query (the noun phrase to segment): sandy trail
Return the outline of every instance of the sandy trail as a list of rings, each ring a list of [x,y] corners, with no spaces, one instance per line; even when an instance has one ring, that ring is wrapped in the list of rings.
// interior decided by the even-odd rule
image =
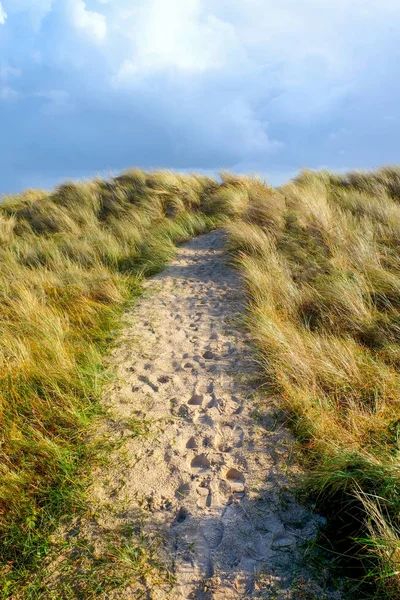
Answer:
[[[144,297],[125,315],[122,339],[112,358],[119,371],[118,381],[111,386],[105,400],[112,416],[113,435],[125,437],[124,423],[144,419],[152,423],[153,435],[128,439],[113,455],[109,468],[98,470],[91,494],[92,501],[102,508],[114,507],[113,517],[103,510],[103,525],[124,518],[139,509],[148,515],[146,528],[162,536],[164,556],[176,578],[173,587],[152,585],[147,597],[155,600],[180,599],[228,600],[232,598],[337,598],[311,579],[300,562],[304,542],[314,538],[322,520],[296,502],[287,489],[287,475],[294,472],[290,457],[293,441],[272,407],[258,411],[255,367],[244,328],[239,325],[243,313],[244,297],[239,274],[225,263],[223,232],[217,231],[197,238],[182,247],[173,263],[161,273],[147,282]],[[126,589],[118,592],[115,598],[136,598],[134,590]]]

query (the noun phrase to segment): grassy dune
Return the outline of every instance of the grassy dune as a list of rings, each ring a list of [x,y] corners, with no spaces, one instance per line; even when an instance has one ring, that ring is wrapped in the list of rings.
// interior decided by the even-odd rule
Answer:
[[[0,289],[2,310],[0,320],[0,540],[2,597],[9,597],[18,578],[38,564],[47,551],[47,536],[57,518],[76,502],[76,466],[90,459],[85,441],[85,429],[96,411],[103,379],[102,356],[116,332],[121,311],[139,292],[142,278],[159,270],[174,254],[175,244],[224,223],[228,224],[233,256],[246,281],[249,295],[248,321],[258,350],[266,391],[285,409],[301,443],[308,474],[303,488],[330,520],[329,536],[337,553],[360,559],[354,563],[354,576],[375,582],[375,597],[392,599],[400,596],[400,469],[399,465],[400,269],[400,169],[388,168],[372,173],[351,173],[345,176],[304,171],[296,180],[276,191],[259,179],[223,174],[220,182],[202,176],[133,170],[111,180],[64,184],[53,192],[30,191],[6,199],[0,206]],[[357,570],[361,560],[364,570]]]
[[[200,176],[183,176],[165,172],[146,173],[133,169],[112,180],[64,184],[53,192],[29,191],[17,196],[7,197],[0,207],[0,422],[0,542],[2,598],[12,592],[15,578],[41,560],[47,549],[46,536],[57,516],[68,510],[68,503],[76,503],[74,480],[77,465],[88,458],[85,443],[85,429],[97,408],[102,380],[102,355],[118,326],[118,318],[127,302],[139,293],[142,278],[159,270],[174,254],[175,244],[214,227],[219,221],[218,215],[208,216],[203,211],[205,201],[217,186],[216,181]]]
[[[330,538],[348,561],[358,557],[366,570],[359,572],[355,561],[353,576],[377,584],[377,590],[359,590],[360,594],[368,591],[380,598],[398,598],[400,594],[400,480],[399,451],[400,417],[399,405],[400,321],[400,169],[388,168],[372,173],[351,173],[345,176],[305,171],[291,183],[276,191],[254,178],[228,181],[223,193],[230,205],[241,208],[230,228],[236,261],[246,280],[250,298],[249,323],[257,345],[267,388],[284,407],[302,444],[309,469],[305,490],[330,519]]]

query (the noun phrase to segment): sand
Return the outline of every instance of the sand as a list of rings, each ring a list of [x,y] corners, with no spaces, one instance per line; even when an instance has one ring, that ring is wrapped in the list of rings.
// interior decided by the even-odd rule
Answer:
[[[296,501],[289,485],[299,472],[292,458],[294,442],[275,406],[259,389],[260,379],[251,344],[243,322],[245,311],[245,296],[239,273],[228,264],[224,248],[224,232],[217,231],[196,238],[182,247],[171,265],[147,282],[144,295],[125,315],[121,339],[110,360],[119,374],[105,394],[104,402],[109,414],[106,429],[108,438],[123,440],[119,448],[112,450],[108,465],[95,469],[90,498],[98,513],[92,528],[92,539],[101,546],[101,527],[114,527],[141,512],[144,517],[144,530],[161,541],[159,552],[175,578],[174,584],[148,584],[146,597],[156,600],[200,599],[209,600],[265,598],[286,599],[339,598],[338,593],[327,590],[324,581],[311,576],[304,560],[304,544],[315,537],[324,520]],[[138,598],[133,586],[112,593],[106,598]],[[132,437],[132,423],[137,423],[140,435]]]

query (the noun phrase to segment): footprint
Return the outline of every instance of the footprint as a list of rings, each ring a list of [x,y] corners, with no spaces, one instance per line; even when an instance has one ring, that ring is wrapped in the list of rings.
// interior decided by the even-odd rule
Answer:
[[[224,528],[223,524],[220,519],[214,518],[208,519],[203,529],[203,534],[208,542],[210,548],[215,549],[219,546],[223,538],[224,532]]]
[[[175,493],[175,497],[180,501],[190,495],[192,487],[191,488],[191,483],[182,483],[177,489]]]
[[[232,399],[220,398],[218,402],[220,410],[220,412],[225,414],[228,415],[236,414],[241,407],[235,402],[235,398],[233,396]]]
[[[254,591],[255,583],[256,561],[247,556],[243,556],[238,566],[239,573],[235,579],[234,585],[237,591],[243,596],[250,594]]]
[[[187,442],[186,444],[186,448],[188,449],[192,449],[194,450],[198,448],[198,444],[196,439],[195,437],[191,437]]]
[[[211,493],[208,489],[203,492],[204,488],[200,488],[197,490],[200,496],[196,504],[199,508],[205,509],[203,508],[210,508],[212,503],[211,497]]]
[[[187,406],[185,405],[181,405],[178,410],[177,413],[178,416],[183,418],[187,418],[189,415],[189,410]]]
[[[223,425],[216,437],[215,442],[218,450],[225,453],[230,451],[234,448],[238,448],[242,447],[243,443],[244,433],[242,428],[238,426]]]
[[[197,576],[203,579],[210,579],[214,574],[214,570],[212,561],[210,553],[210,549],[207,541],[205,537],[199,535],[194,543],[195,563],[195,567],[197,572]]]
[[[209,471],[211,466],[210,462],[206,455],[204,453],[196,456],[192,459],[191,464],[191,469],[195,472],[200,473]]]
[[[209,489],[209,479],[207,478],[208,479],[204,479],[196,489],[196,490],[198,494],[201,498],[206,498],[209,494],[210,490]]]
[[[226,478],[229,483],[233,492],[243,492],[244,490],[245,477],[240,471],[235,468],[230,468],[226,474]]]
[[[211,438],[208,436],[207,436],[203,439],[202,444],[202,446],[206,448],[208,448],[212,447],[212,438]]]
[[[212,397],[212,398],[208,404],[207,403],[206,408],[210,409],[216,407],[218,407],[218,404],[215,398],[216,397]]]
[[[204,396],[195,392],[192,396],[188,402],[188,405],[193,406],[202,406]]]
[[[196,425],[202,426],[213,427],[215,423],[214,419],[208,414],[202,414],[196,413],[198,414],[194,416],[193,421]],[[213,410],[215,409],[210,409]]]
[[[217,360],[217,358],[218,358],[216,354],[210,350],[207,350],[207,351],[203,353],[203,358],[207,359],[208,360]]]
[[[296,544],[296,538],[292,535],[286,531],[282,531],[277,533],[273,536],[272,543],[272,549],[274,550],[286,548],[292,546]]]
[[[149,386],[154,392],[158,392],[159,390],[158,386],[157,386],[149,380],[149,378],[145,376],[139,376],[138,379],[142,382]]]
[[[228,482],[222,479],[217,481],[217,490],[220,496],[222,496],[227,502],[231,497],[231,488]]]
[[[177,522],[175,523],[181,523],[185,521],[189,513],[188,513],[187,509],[183,506],[181,506],[178,511],[175,521]]]

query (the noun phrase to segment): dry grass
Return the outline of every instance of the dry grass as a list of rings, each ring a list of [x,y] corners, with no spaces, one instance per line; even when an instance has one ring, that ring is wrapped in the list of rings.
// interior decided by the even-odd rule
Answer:
[[[395,598],[400,592],[399,564],[400,504],[399,494],[400,472],[397,463],[399,454],[400,328],[400,169],[386,168],[374,173],[351,173],[346,176],[305,171],[293,182],[275,191],[257,181],[233,182],[233,193],[242,197],[247,193],[247,202],[231,227],[231,248],[246,280],[250,298],[249,321],[264,367],[268,388],[280,397],[304,446],[310,470],[307,486],[319,505],[330,517],[342,540],[363,536],[358,550],[361,556],[368,545],[368,559],[374,554],[377,564],[368,574],[378,585],[380,597]]]
[[[84,455],[84,430],[96,409],[102,382],[102,353],[118,327],[118,317],[124,305],[139,291],[141,278],[157,271],[174,254],[175,244],[215,226],[220,220],[218,215],[205,216],[206,199],[218,186],[217,181],[195,175],[183,176],[168,172],[146,173],[133,169],[110,181],[68,182],[52,192],[30,190],[20,195],[6,198],[0,206],[0,300],[2,308],[0,322],[0,541],[2,561],[0,568],[4,598],[12,588],[15,573],[35,564],[46,552],[45,534],[52,520],[67,510],[71,484],[77,464]]]
[[[102,379],[102,354],[116,331],[121,310],[139,291],[141,278],[156,272],[174,254],[175,244],[222,223],[230,223],[231,249],[247,283],[249,295],[249,323],[259,351],[267,389],[280,399],[303,446],[310,473],[306,483],[307,491],[329,517],[344,550],[356,546],[381,599],[400,596],[399,554],[400,522],[399,416],[400,310],[400,168],[386,168],[373,173],[334,174],[305,171],[291,183],[275,191],[260,179],[221,174],[221,182],[202,176],[130,170],[111,180],[64,184],[53,192],[33,191],[7,198],[0,207],[0,387],[1,452],[0,457],[0,524],[2,597],[10,597],[15,582],[46,555],[48,531],[76,497],[70,494],[78,461],[86,460],[84,429],[97,409]]]

